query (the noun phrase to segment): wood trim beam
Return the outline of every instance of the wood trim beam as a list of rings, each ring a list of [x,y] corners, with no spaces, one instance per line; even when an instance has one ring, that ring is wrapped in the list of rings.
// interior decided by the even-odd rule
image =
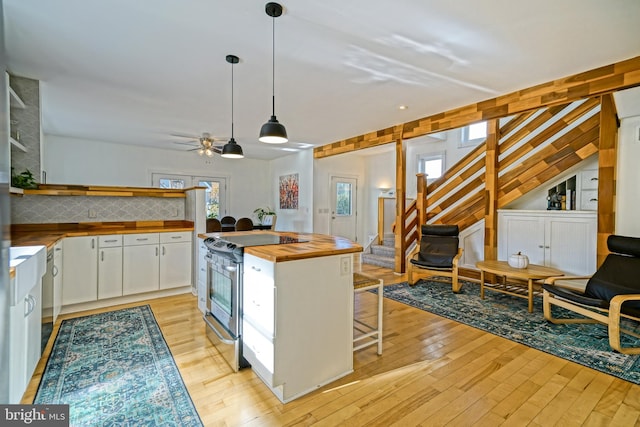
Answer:
[[[597,246],[597,266],[600,266],[609,252],[607,248],[607,237],[615,232],[615,208],[617,153],[617,143],[618,121],[614,102],[611,94],[601,96],[601,103],[599,137],[598,205]]]
[[[402,126],[397,126],[394,132],[395,142],[396,166],[396,208],[395,225],[396,223],[394,244],[395,250],[395,272],[405,273],[406,264],[404,239],[406,226],[404,217],[405,211],[406,185],[406,147],[402,138]]]
[[[611,93],[618,90],[640,86],[640,56],[535,86],[498,97],[433,115],[402,124],[402,139],[410,139],[432,133],[461,127],[479,121],[505,117],[534,110],[539,108],[569,103],[577,100]],[[397,126],[395,126],[314,148],[314,158],[321,158],[395,142],[393,135]]]
[[[485,211],[484,215],[485,221],[484,254],[484,260],[497,260],[497,229],[498,225],[497,212],[498,203],[497,200],[498,191],[499,143],[499,123],[498,119],[492,119],[487,122],[487,130],[485,164]]]

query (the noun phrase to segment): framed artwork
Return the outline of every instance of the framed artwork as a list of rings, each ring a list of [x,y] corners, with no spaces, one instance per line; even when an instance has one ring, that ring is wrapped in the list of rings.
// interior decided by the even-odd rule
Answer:
[[[299,174],[294,174],[284,175],[279,177],[279,197],[280,209],[298,209],[299,185]]]

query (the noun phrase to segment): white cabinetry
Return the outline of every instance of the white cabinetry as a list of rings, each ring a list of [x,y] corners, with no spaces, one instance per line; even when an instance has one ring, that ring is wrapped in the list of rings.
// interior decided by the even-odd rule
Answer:
[[[9,358],[9,404],[15,404],[19,403],[41,356],[41,347],[42,281],[38,277],[36,282],[27,295],[16,304],[9,307],[9,346],[11,350]]]
[[[581,172],[580,177],[581,190],[580,193],[580,210],[597,210],[598,192],[598,169],[589,169]]]
[[[166,233],[160,233],[160,260],[159,265],[160,269],[159,278],[160,283],[159,288],[164,289],[186,286],[191,285],[192,232],[168,232]]]
[[[244,262],[243,329],[243,353],[255,372],[282,402],[290,401],[353,371],[353,300],[352,255],[338,255],[275,263],[245,253]]]
[[[124,236],[123,264],[123,294],[126,295],[159,290],[159,233],[143,233],[141,234],[132,234]]]
[[[510,255],[520,252],[528,256],[530,263],[556,268],[566,273],[574,275],[589,275],[594,273],[596,269],[597,216],[595,212],[567,211],[520,211],[500,210],[498,214],[498,259],[507,260]]]
[[[64,253],[63,262],[63,273],[64,277],[63,284],[62,299],[63,305],[67,305],[97,300],[98,262],[97,252],[98,252],[97,236],[84,236],[82,237],[73,237],[65,238],[63,242],[63,249]]]
[[[59,241],[54,245],[53,272],[52,270],[53,280],[53,286],[54,290],[53,295],[53,322],[55,322],[61,310],[62,304],[63,274],[63,241]]]
[[[112,298],[122,296],[123,292],[122,283],[123,285],[123,239],[121,235],[98,236],[98,242],[99,250],[98,255],[99,259],[98,264],[98,299]]]
[[[204,243],[204,239],[198,239],[198,250],[197,271],[197,285],[198,307],[202,313],[206,313],[207,307],[207,287],[206,283],[207,277],[207,262],[205,257],[208,253],[208,250]]]

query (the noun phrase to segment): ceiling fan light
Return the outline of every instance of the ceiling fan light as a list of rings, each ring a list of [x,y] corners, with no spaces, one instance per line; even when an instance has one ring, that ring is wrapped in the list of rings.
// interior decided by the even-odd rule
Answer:
[[[233,137],[222,147],[221,157],[227,158],[231,158],[236,159],[244,157],[242,147],[238,144],[237,144]]]
[[[212,157],[214,153],[210,148],[208,148],[204,150],[204,152],[208,157]]]
[[[204,148],[200,147],[197,151],[197,152],[200,156],[204,155],[205,151]]]
[[[259,139],[260,142],[275,144],[284,143],[288,141],[287,133],[284,125],[280,124],[276,118],[276,116],[271,116],[270,120],[261,127]]]

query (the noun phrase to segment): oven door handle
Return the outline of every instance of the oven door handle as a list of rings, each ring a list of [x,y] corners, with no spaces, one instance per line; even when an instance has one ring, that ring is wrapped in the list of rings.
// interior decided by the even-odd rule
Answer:
[[[222,342],[226,344],[231,345],[235,344],[235,340],[223,337],[222,333],[207,319],[207,315],[206,314],[203,318],[205,322],[217,336]]]

